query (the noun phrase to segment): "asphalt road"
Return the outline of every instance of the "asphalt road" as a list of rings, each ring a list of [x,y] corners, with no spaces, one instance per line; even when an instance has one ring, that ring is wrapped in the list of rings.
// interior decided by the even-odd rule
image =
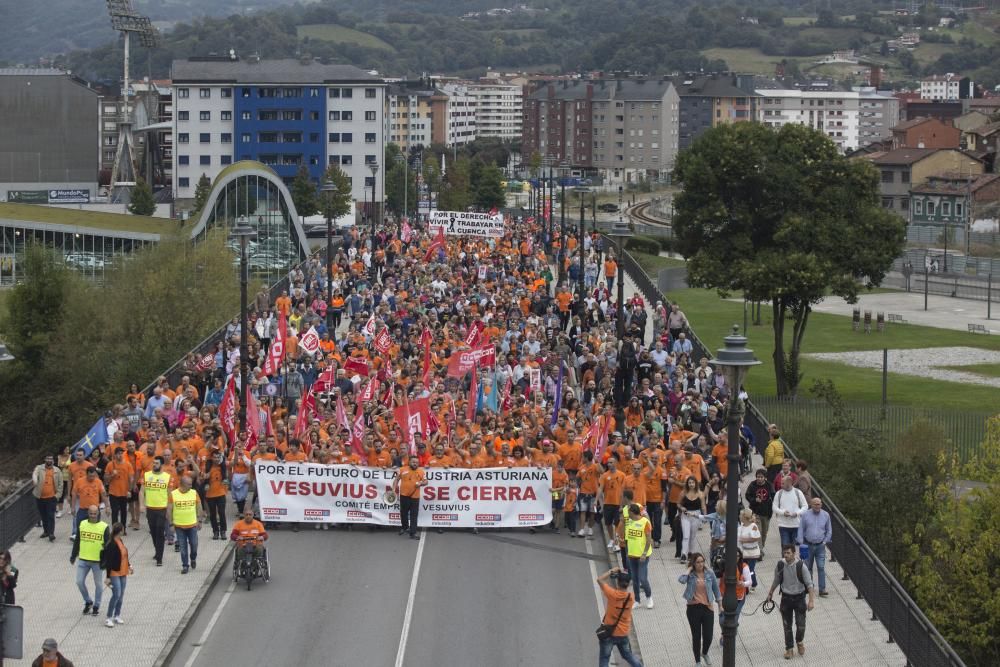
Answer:
[[[397,535],[395,530],[370,531],[356,528],[352,531],[273,531],[269,546],[273,577],[267,585],[257,580],[251,592],[242,585],[233,587],[229,563],[184,635],[171,665],[188,667],[314,664],[335,667],[434,667],[445,666],[510,667],[514,665],[577,666],[597,663],[597,649],[593,632],[599,620],[591,563],[601,572],[608,567],[599,535],[589,542],[590,556],[584,540],[542,531],[534,535],[522,530],[473,534],[463,531],[424,534],[420,543]],[[413,574],[418,554],[420,563],[414,589]]]

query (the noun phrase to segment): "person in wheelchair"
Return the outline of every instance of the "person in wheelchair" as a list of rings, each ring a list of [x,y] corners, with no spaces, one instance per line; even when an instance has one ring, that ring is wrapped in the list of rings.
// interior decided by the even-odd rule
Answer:
[[[262,523],[254,518],[252,509],[248,508],[244,511],[242,520],[235,522],[230,539],[237,542],[237,550],[234,556],[234,568],[242,561],[248,565],[254,560],[265,560],[266,554],[264,543],[268,538],[268,534]]]

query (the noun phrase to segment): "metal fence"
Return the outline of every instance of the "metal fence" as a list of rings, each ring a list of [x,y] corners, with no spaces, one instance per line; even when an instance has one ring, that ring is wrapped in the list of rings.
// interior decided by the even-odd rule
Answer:
[[[964,667],[963,661],[922,612],[903,587],[893,576],[824,491],[814,475],[813,490],[823,501],[833,523],[833,540],[830,547],[832,556],[839,562],[847,578],[854,582],[859,599],[864,599],[872,610],[872,619],[881,621],[888,631],[890,641],[895,641],[906,656],[908,665],[915,667]],[[630,255],[626,251],[621,259],[621,265],[648,302],[667,301],[666,297]],[[769,438],[767,431],[768,420],[755,404],[749,404],[745,420],[758,442],[767,442]],[[692,329],[688,328],[693,348],[693,359],[713,356]],[[789,457],[796,458],[787,442],[784,449]]]
[[[32,483],[28,480],[0,501],[0,549],[7,549],[17,541],[21,541],[38,520],[38,516],[32,492]],[[207,354],[225,334],[226,323],[190,350],[200,355]],[[168,377],[172,386],[178,384],[181,376],[185,373],[184,369],[185,355],[169,368],[158,375]],[[271,301],[277,298],[281,291],[288,288],[289,279],[287,273],[283,278],[270,286],[269,291]],[[295,268],[303,268],[312,258],[326,259],[326,249],[325,244]],[[146,395],[151,395],[155,380],[143,390]],[[334,248],[339,247],[344,240],[338,236],[334,241]]]
[[[966,255],[963,250],[956,247],[948,249],[946,254],[944,248],[918,249],[914,248],[908,249],[898,258],[893,263],[892,270],[902,272],[905,263],[909,262],[914,274],[923,273],[925,269],[931,273],[937,273],[956,274],[964,278],[976,278],[985,279],[989,274],[1000,276],[1000,258]]]
[[[985,412],[956,411],[923,407],[891,405],[884,406],[868,403],[845,403],[844,408],[858,428],[879,428],[884,435],[884,440],[894,453],[905,454],[907,443],[902,439],[914,422],[925,421],[940,427],[944,432],[950,447],[948,454],[957,454],[963,462],[968,461],[978,450],[986,435],[986,422],[993,414]],[[753,403],[776,423],[787,423],[792,420],[823,429],[834,419],[834,409],[824,401],[802,398],[788,399],[773,397],[756,397]]]
[[[948,231],[948,244],[956,249],[965,248],[967,243],[971,245],[986,245],[993,246],[1000,245],[1000,232],[980,232],[972,231],[967,233],[963,222],[949,225],[939,224],[929,224],[909,223],[906,229],[906,239],[908,243],[927,245],[943,245],[945,239],[944,235],[946,226]]]

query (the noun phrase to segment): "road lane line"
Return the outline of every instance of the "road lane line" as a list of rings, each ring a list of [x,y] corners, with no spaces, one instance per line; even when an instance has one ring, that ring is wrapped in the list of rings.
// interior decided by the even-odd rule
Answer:
[[[186,662],[184,667],[192,667],[196,661],[202,647],[208,640],[211,633],[215,625],[221,616],[222,612],[233,592],[235,588],[236,582],[230,582],[228,587],[219,604],[213,614],[203,633],[196,644],[192,653]]]
[[[422,530],[422,535],[418,547],[411,580],[403,622],[400,640],[394,667],[402,667],[404,659],[410,624],[411,624],[415,596],[417,589],[420,567],[428,533]]]

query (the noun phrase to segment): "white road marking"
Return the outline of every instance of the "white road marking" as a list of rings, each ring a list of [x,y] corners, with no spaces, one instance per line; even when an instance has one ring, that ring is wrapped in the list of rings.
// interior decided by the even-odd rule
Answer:
[[[417,589],[420,568],[423,554],[428,535],[426,531],[421,531],[422,533],[420,542],[418,547],[411,580],[403,622],[400,640],[394,667],[402,667],[404,661],[404,657],[413,610],[415,596]]]
[[[203,633],[196,644],[192,653],[186,662],[184,667],[192,667],[196,661],[202,647],[207,642],[212,631],[215,625],[221,616],[222,612],[233,592],[237,583],[231,581],[219,604],[213,614]]]

